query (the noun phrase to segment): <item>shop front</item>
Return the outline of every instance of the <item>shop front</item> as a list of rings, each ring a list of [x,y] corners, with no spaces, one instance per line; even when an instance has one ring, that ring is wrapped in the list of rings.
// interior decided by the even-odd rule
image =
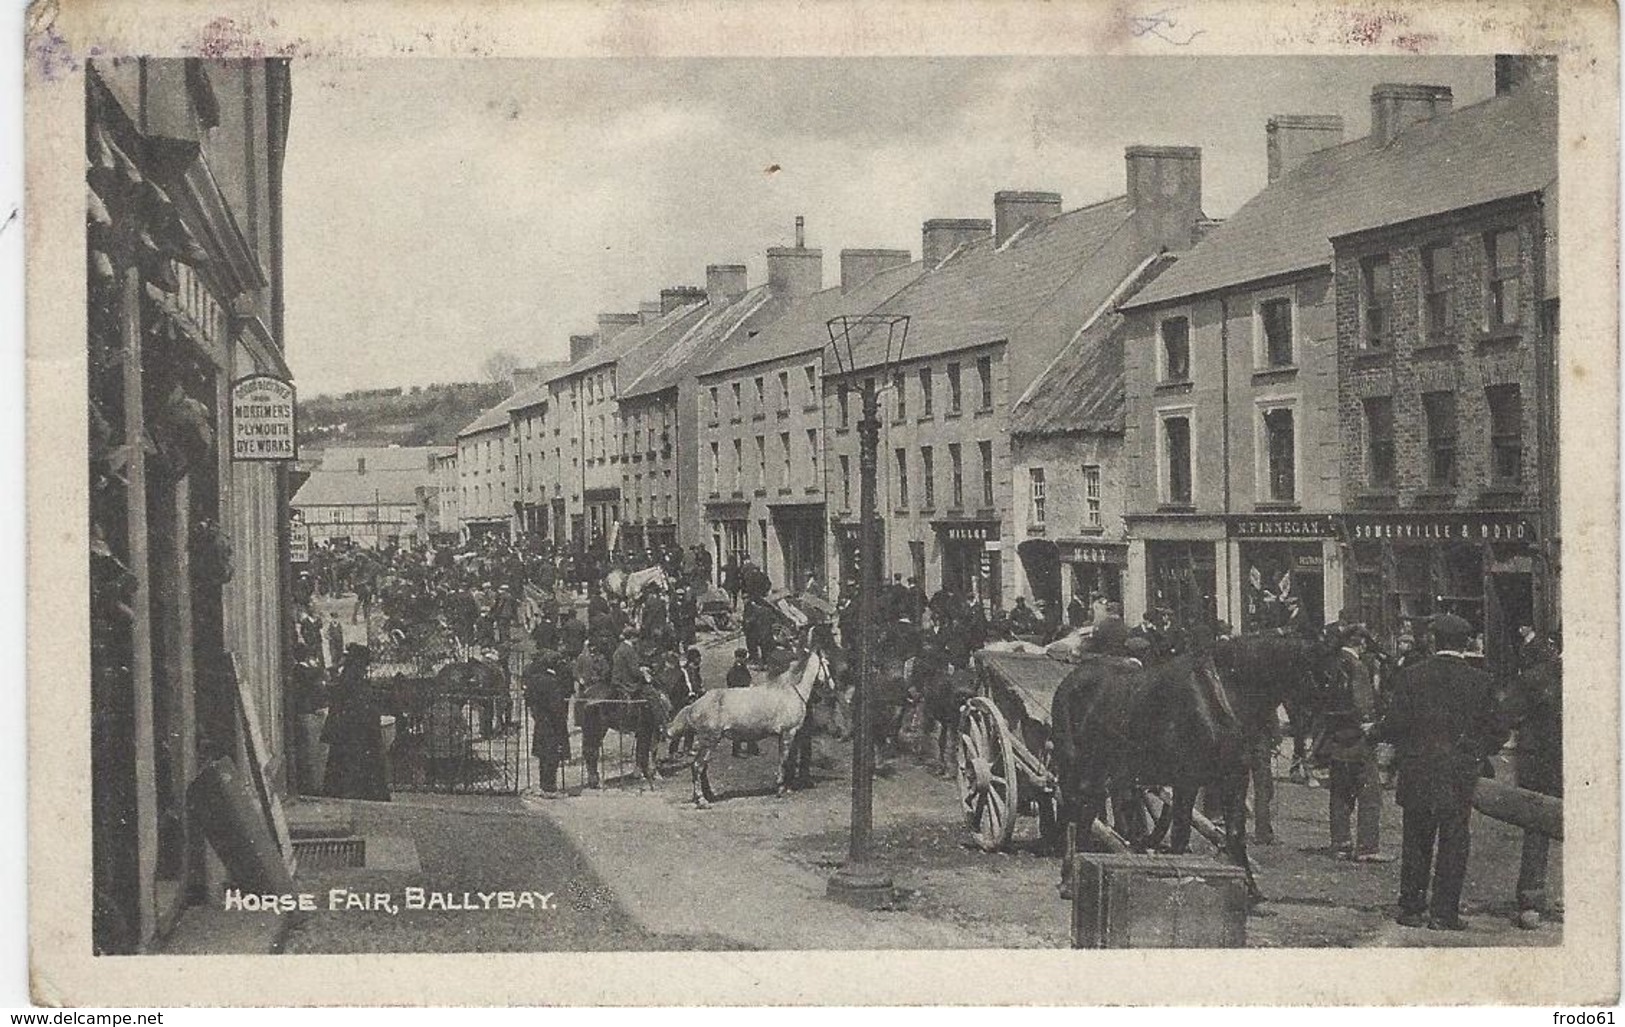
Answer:
[[[941,553],[943,587],[967,598],[974,598],[994,609],[1003,605],[1000,556],[1002,547],[999,521],[933,521]]]
[[[1056,541],[1062,587],[1061,602],[1068,605],[1075,595],[1087,606],[1092,606],[1096,595],[1108,602],[1122,603],[1123,597],[1123,574],[1128,562],[1128,547],[1126,542],[1113,542],[1094,539],[1062,539]]]
[[[651,549],[657,550],[675,546],[677,542],[677,532],[676,525],[668,522],[644,524],[643,531],[644,545]]]
[[[1402,632],[1422,640],[1432,617],[1448,613],[1464,618],[1474,630],[1474,649],[1482,649],[1492,669],[1512,667],[1521,625],[1547,632],[1556,626],[1539,623],[1540,591],[1554,586],[1540,570],[1536,513],[1531,511],[1465,511],[1453,513],[1377,513],[1345,516],[1343,528],[1352,573],[1347,577],[1347,605],[1391,648]]]
[[[796,591],[804,590],[811,581],[823,587],[826,567],[824,505],[820,503],[779,503],[769,507],[778,546],[778,567],[770,567],[770,571],[783,570],[780,579],[784,587]]]
[[[1227,619],[1244,634],[1286,628],[1313,634],[1336,615],[1342,591],[1335,572],[1339,560],[1336,523],[1332,515],[1252,514],[1230,517],[1227,522],[1228,552],[1235,569]]]
[[[619,535],[620,505],[620,490],[616,487],[586,490],[584,496],[586,516],[587,548],[594,551],[602,552],[617,544]]]
[[[706,509],[707,518],[711,525],[712,549],[718,556],[718,573],[730,565],[740,566],[750,555],[749,518],[750,504],[745,501],[708,502]]]
[[[859,521],[854,520],[831,520],[830,526],[836,545],[838,581],[832,584],[844,587],[845,582],[856,582],[860,580],[861,566],[861,533]],[[878,523],[879,541],[877,548],[882,557],[881,577],[885,578],[886,572],[884,560],[885,552],[885,521],[881,518]],[[832,594],[839,589],[832,589]]]
[[[1145,543],[1146,559],[1146,602],[1149,607],[1170,612],[1176,623],[1187,624],[1198,622],[1204,618],[1210,621],[1218,619],[1218,600],[1216,547],[1214,542],[1198,540],[1149,540]],[[1126,610],[1125,614],[1131,619],[1140,615],[1138,611]]]

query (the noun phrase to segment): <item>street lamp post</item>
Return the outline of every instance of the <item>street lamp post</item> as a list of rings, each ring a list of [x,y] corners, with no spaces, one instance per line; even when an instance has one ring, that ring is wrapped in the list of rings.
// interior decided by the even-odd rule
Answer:
[[[848,859],[828,883],[827,895],[839,901],[869,909],[888,904],[893,898],[892,879],[872,864],[873,788],[874,763],[872,694],[879,615],[878,594],[882,584],[877,490],[880,417],[877,385],[874,377],[865,378],[862,389],[862,415],[858,424],[860,481],[858,674],[853,701],[852,807]],[[901,360],[909,319],[904,315],[866,315],[834,318],[827,325],[838,368],[843,376],[852,374],[866,357],[878,364],[877,373],[886,377],[892,364]],[[885,353],[878,352],[883,330]]]

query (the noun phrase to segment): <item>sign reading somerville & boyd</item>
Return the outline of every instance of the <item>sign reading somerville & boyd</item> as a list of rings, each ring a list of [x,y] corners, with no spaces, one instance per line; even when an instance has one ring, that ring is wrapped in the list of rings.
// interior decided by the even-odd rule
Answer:
[[[1386,541],[1417,542],[1442,541],[1520,543],[1534,543],[1537,539],[1536,529],[1528,515],[1522,513],[1463,511],[1451,513],[1346,515],[1344,521],[1348,539],[1352,542]]]
[[[231,421],[232,459],[239,461],[291,460],[296,458],[295,427],[295,391],[292,383],[270,375],[254,375],[237,380],[231,387]]]

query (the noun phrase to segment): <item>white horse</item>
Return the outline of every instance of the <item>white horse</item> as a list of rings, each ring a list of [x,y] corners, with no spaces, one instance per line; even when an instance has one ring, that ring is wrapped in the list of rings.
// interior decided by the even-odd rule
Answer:
[[[664,569],[658,566],[632,572],[611,570],[602,581],[605,592],[622,599],[635,599],[640,596],[645,586],[652,582],[667,588],[671,586]]]
[[[835,692],[830,664],[822,652],[813,650],[797,665],[767,682],[747,688],[712,689],[676,714],[666,730],[670,740],[690,731],[694,737],[692,770],[693,798],[697,808],[706,809],[715,798],[708,781],[708,763],[713,752],[723,739],[739,742],[754,742],[771,737],[778,738],[780,756],[776,780],[777,795],[784,796],[795,773],[798,756],[810,756],[811,734],[818,730],[827,730],[838,739],[845,734],[845,704]]]

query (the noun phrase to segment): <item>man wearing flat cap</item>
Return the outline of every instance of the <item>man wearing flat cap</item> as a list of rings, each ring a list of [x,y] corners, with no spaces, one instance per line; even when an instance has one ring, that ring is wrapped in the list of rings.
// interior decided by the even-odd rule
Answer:
[[[1457,931],[1467,928],[1458,908],[1468,859],[1471,804],[1481,762],[1498,751],[1508,735],[1498,718],[1491,675],[1469,664],[1464,654],[1473,628],[1459,616],[1447,613],[1433,620],[1434,653],[1398,672],[1392,705],[1386,715],[1367,733],[1370,739],[1395,745],[1398,774],[1396,798],[1402,809],[1403,846],[1398,921],[1402,926]]]

